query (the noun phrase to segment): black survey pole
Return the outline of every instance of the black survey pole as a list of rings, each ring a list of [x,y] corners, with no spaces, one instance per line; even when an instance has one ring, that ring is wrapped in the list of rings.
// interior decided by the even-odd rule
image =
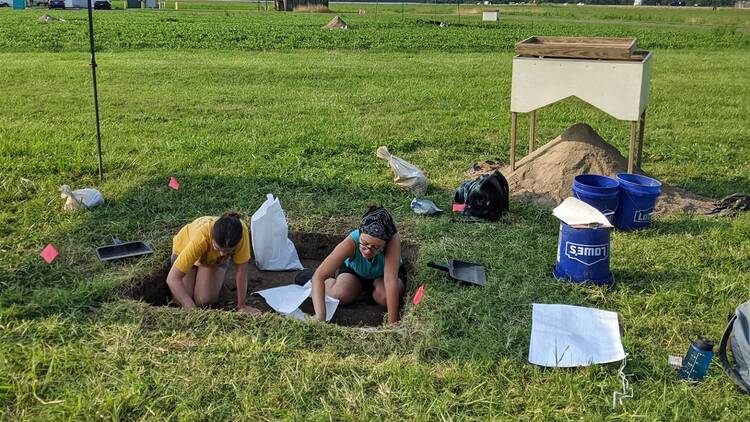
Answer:
[[[94,38],[92,4],[92,0],[88,0],[88,14],[89,34],[91,58],[91,63],[93,82],[94,103],[95,107],[97,136],[98,158],[98,163],[99,181],[103,182],[103,169],[102,154],[101,137],[100,122],[98,98],[96,72],[95,45]]]

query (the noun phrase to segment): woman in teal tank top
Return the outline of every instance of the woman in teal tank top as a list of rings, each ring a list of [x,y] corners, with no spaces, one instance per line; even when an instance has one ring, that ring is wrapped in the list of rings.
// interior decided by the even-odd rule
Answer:
[[[401,239],[394,222],[389,213],[382,207],[371,206],[363,217],[359,228],[353,231],[341,242],[336,247],[320,265],[312,276],[312,296],[316,319],[325,321],[325,295],[338,299],[342,305],[352,304],[363,290],[372,296],[373,300],[380,305],[387,308],[388,323],[398,322],[401,298],[405,289],[406,274],[401,257]]]

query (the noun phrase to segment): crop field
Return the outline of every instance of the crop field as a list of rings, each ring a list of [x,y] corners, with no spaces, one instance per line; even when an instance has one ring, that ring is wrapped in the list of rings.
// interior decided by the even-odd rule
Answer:
[[[750,298],[750,213],[722,219],[690,214],[658,216],[649,230],[612,233],[613,287],[560,283],[551,277],[560,225],[547,209],[514,200],[507,223],[468,224],[447,213],[434,219],[417,216],[408,208],[413,195],[395,186],[388,166],[374,155],[379,145],[426,170],[431,185],[426,197],[445,210],[471,163],[488,158],[508,163],[510,76],[514,43],[531,35],[637,36],[639,48],[655,52],[643,169],[662,181],[713,198],[750,190],[750,12],[730,9],[531,6],[503,6],[501,23],[482,25],[477,6],[405,5],[377,5],[331,4],[332,13],[286,13],[258,10],[257,3],[179,2],[181,10],[118,10],[95,12],[99,90],[105,181],[99,184],[86,11],[0,10],[0,384],[0,418],[7,420],[607,420],[749,420],[750,406],[714,361],[704,382],[695,386],[681,381],[667,363],[668,355],[683,355],[697,334],[719,339],[729,313]],[[420,284],[426,285],[424,300],[416,307],[408,300],[400,323],[372,331],[294,320],[270,312],[256,317],[223,310],[187,311],[127,299],[127,290],[165,265],[176,230],[196,217],[235,209],[249,218],[270,192],[280,197],[292,230],[342,235],[354,228],[369,203],[381,203],[393,213],[403,238],[420,245],[420,256],[406,293],[410,299]],[[621,389],[617,363],[574,369],[544,369],[527,363],[532,303],[562,303],[618,311],[627,361],[625,371],[635,396],[613,407],[612,392]],[[577,100],[570,99],[538,112],[538,139],[544,144],[576,122],[586,122],[623,153],[627,150],[628,126]],[[489,283],[482,289],[461,288],[425,264],[453,257],[486,265]],[[147,241],[156,251],[146,258],[104,265],[93,251],[114,238]],[[58,190],[60,185],[100,188],[106,204],[85,212],[63,212]],[[319,29],[338,13],[353,29],[339,32]],[[50,242],[61,254],[50,266],[38,254]],[[38,18],[46,13],[66,20],[41,23]],[[181,180],[180,191],[168,189],[170,176]],[[436,26],[434,20],[449,20],[447,29]],[[519,133],[527,133],[526,119],[521,119]]]
[[[320,31],[320,27],[332,18],[331,14],[309,13],[279,14],[275,12],[230,12],[208,13],[204,11],[184,12],[169,10],[149,12],[139,10],[111,11],[96,14],[97,47],[101,50],[145,49],[288,50],[304,48],[317,49],[359,49],[379,51],[419,51],[424,49],[456,52],[487,51],[510,52],[516,42],[533,35],[604,36],[611,37],[637,36],[640,48],[650,49],[723,48],[750,46],[750,24],[746,20],[743,26],[719,25],[669,26],[665,28],[651,25],[636,26],[627,20],[602,23],[583,20],[560,20],[555,18],[509,19],[498,25],[482,25],[478,14],[464,16],[439,14],[452,9],[442,6],[417,9],[421,13],[401,16],[393,6],[382,6],[379,14],[357,15],[351,4],[343,5],[343,18],[356,30],[341,32]],[[5,14],[0,32],[0,48],[9,51],[47,51],[86,50],[88,46],[86,15],[74,10],[54,13],[67,21],[38,24],[32,14]],[[441,29],[436,24],[440,19],[455,24]],[[750,13],[736,12],[743,16]]]

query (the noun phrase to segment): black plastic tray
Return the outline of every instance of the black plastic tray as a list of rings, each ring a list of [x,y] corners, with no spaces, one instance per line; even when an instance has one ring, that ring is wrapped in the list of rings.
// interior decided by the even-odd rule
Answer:
[[[153,253],[153,249],[142,241],[124,242],[115,239],[114,244],[96,248],[96,252],[97,256],[101,261],[105,262],[128,258],[139,257]]]

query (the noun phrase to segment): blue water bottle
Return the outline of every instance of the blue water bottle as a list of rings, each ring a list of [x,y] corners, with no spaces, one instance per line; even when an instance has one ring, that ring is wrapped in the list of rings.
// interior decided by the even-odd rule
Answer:
[[[686,355],[683,359],[681,368],[679,372],[680,377],[687,380],[698,381],[702,380],[707,372],[710,364],[714,355],[713,350],[714,342],[699,335],[696,340],[692,341]]]

